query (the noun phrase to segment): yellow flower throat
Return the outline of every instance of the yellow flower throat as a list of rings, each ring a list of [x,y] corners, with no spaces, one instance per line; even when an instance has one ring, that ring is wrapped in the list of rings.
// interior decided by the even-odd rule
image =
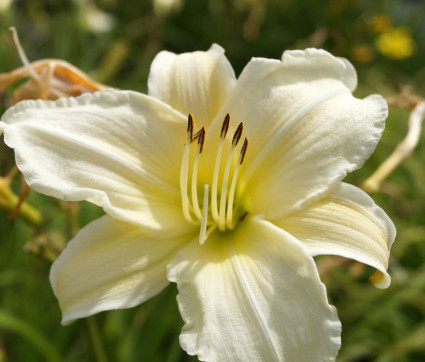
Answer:
[[[232,167],[232,162],[235,151],[243,133],[243,122],[239,124],[234,134],[230,150],[228,155],[221,186],[220,193],[218,193],[218,188],[219,172],[222,156],[224,142],[229,128],[230,118],[228,113],[224,119],[220,134],[220,141],[218,145],[211,186],[211,203],[209,207],[209,194],[210,184],[204,184],[202,210],[199,203],[197,190],[198,186],[198,173],[199,157],[203,150],[206,134],[205,126],[194,134],[194,122],[193,117],[190,113],[188,117],[187,136],[187,140],[185,144],[180,174],[180,185],[183,213],[187,221],[193,224],[201,226],[199,240],[200,244],[203,244],[210,233],[218,227],[220,231],[232,230],[235,226],[234,215],[234,202],[236,186],[240,166],[243,162],[248,148],[248,138],[246,137],[240,149],[238,160],[234,168],[229,190],[229,180]],[[188,191],[190,146],[196,139],[198,144],[192,170],[190,197]]]

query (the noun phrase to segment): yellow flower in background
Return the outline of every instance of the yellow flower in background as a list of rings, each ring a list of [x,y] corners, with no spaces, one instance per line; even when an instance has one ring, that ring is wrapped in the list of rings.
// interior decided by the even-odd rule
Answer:
[[[387,14],[383,13],[385,14],[378,14],[374,16],[370,19],[369,25],[370,25],[372,31],[376,33],[381,33],[391,28],[392,28],[392,21],[391,17]]]
[[[207,51],[177,55],[166,51],[159,53],[152,64],[148,82],[148,95],[112,89],[56,101],[23,101],[7,111],[0,122],[6,144],[15,150],[16,162],[31,187],[40,192],[66,200],[87,200],[102,207],[107,214],[81,230],[52,266],[50,280],[62,310],[64,324],[102,311],[136,306],[159,292],[171,281],[177,284],[179,309],[185,323],[179,341],[184,350],[204,361],[334,361],[340,346],[341,327],[335,308],[329,304],[313,258],[323,254],[342,255],[370,265],[378,270],[370,280],[380,288],[391,284],[387,272],[389,251],[395,236],[394,225],[384,212],[360,189],[342,182],[346,174],[361,166],[374,150],[383,130],[388,110],[385,100],[376,94],[359,100],[351,95],[357,84],[357,73],[347,60],[335,57],[323,50],[286,51],[280,60],[257,58],[251,59],[237,80],[221,46],[214,45]]]
[[[415,49],[416,45],[410,34],[409,30],[402,27],[392,28],[380,34],[376,40],[376,46],[377,50],[385,56],[392,59],[398,60],[402,60],[410,57],[413,53]]]
[[[360,45],[355,45],[352,50],[352,56],[357,62],[362,63],[369,63],[374,60],[375,56],[375,53],[372,47],[368,44],[358,44]]]

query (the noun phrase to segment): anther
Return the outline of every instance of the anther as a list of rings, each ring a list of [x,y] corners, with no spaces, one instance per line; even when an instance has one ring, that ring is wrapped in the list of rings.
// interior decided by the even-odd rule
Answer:
[[[229,126],[230,120],[230,116],[228,112],[225,117],[223,121],[223,123],[220,134],[220,138],[224,139],[226,137]]]
[[[232,146],[235,147],[238,143],[242,135],[243,131],[243,123],[241,122],[238,126],[234,134],[232,141]]]
[[[200,130],[193,135],[192,141],[197,140],[199,137],[201,133],[202,129]]]
[[[194,122],[192,114],[189,114],[188,117],[188,124],[187,129],[188,139],[191,143],[192,142],[194,138],[193,137]]]
[[[240,165],[241,164],[242,164],[245,158],[246,152],[248,147],[249,141],[248,143],[248,138],[246,137],[243,144],[241,151]]]
[[[194,161],[192,175],[192,185],[191,189],[192,195],[192,201],[193,209],[197,218],[200,219],[202,218],[202,214],[198,203],[197,186],[197,179],[199,159],[199,155],[202,154],[205,137],[205,126],[200,131],[195,134],[194,138],[198,140],[198,150]]]
[[[198,132],[200,133],[199,136],[198,141],[199,149],[199,153],[202,153],[205,139],[205,134],[206,132],[205,127],[201,127],[203,128]]]

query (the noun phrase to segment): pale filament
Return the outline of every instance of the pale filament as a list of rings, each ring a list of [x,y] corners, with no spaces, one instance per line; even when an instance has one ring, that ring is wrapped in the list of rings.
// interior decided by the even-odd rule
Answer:
[[[203,214],[202,214],[198,203],[197,186],[197,179],[198,171],[199,157],[202,152],[205,138],[205,129],[204,127],[193,137],[198,139],[198,148],[195,159],[193,167],[192,178],[192,184],[191,188],[192,194],[192,203],[195,215],[199,219],[203,219]]]
[[[218,183],[222,152],[230,121],[230,116],[226,114],[220,134],[220,142],[218,146],[213,175],[211,197],[211,207],[209,207],[209,184],[204,184],[203,200],[201,209],[198,198],[198,173],[200,154],[202,153],[204,144],[206,131],[204,127],[195,134],[193,134],[194,122],[192,115],[188,115],[187,139],[184,146],[184,150],[180,173],[180,186],[182,202],[182,208],[185,219],[195,225],[200,225],[199,243],[202,245],[208,237],[217,227],[222,231],[229,229],[233,229],[235,225],[233,221],[233,211],[237,180],[240,166],[243,162],[249,141],[246,137],[240,152],[239,157],[234,169],[230,184],[230,189],[228,194],[229,177],[232,169],[234,153],[243,132],[243,124],[240,123],[233,136],[231,148],[228,155],[221,186],[220,198],[220,202],[218,207]],[[191,179],[191,198],[189,198],[188,191],[188,185],[191,143],[197,139],[198,145],[196,154],[193,163]],[[211,209],[212,222],[208,223],[208,217]],[[210,226],[207,231],[208,224]]]
[[[209,189],[209,185],[205,183],[204,188],[203,206],[202,217],[201,226],[199,240],[199,244],[203,245],[206,239],[206,233],[208,218],[208,204],[209,192],[208,194]]]
[[[193,119],[191,115],[189,115],[188,119],[187,140],[184,147],[184,151],[180,173],[180,184],[182,203],[182,208],[185,219],[191,223],[195,223],[190,213],[189,206],[189,199],[187,194],[188,178],[189,157],[190,149],[190,144],[193,139]]]
[[[226,229],[225,216],[225,210],[227,195],[227,187],[231,164],[232,163],[233,155],[235,147],[232,145],[228,158],[226,165],[225,172],[223,177],[221,191],[220,204],[218,222],[218,226],[221,231],[225,231]]]
[[[227,134],[228,129],[230,120],[230,116],[231,115],[227,114],[223,122],[223,123],[220,135],[220,141],[215,162],[213,177],[212,185],[211,200],[211,210],[214,221],[218,222],[219,216],[218,212],[217,199],[217,189],[219,169],[224,141]]]
[[[248,138],[245,138],[239,157],[238,161],[235,168],[232,178],[231,184],[228,201],[227,210],[226,225],[227,229],[232,230],[235,226],[233,222],[233,206],[236,187],[236,183],[238,176],[239,169],[244,160],[248,145]]]
[[[215,221],[217,221],[219,217],[218,213],[217,198],[217,190],[218,178],[219,168],[224,141],[224,138],[221,138],[220,141],[216,158],[213,177],[211,196],[211,208],[212,216]]]
[[[228,158],[222,182],[221,194],[220,203],[218,223],[218,226],[221,231],[226,231],[226,221],[225,216],[226,206],[227,192],[228,180],[231,167],[232,163],[233,155],[235,149],[239,141],[243,131],[243,123],[240,123],[235,133],[232,142],[232,146]]]

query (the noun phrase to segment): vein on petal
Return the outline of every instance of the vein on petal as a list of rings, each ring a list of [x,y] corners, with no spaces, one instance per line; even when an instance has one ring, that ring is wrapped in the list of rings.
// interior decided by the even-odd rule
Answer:
[[[178,190],[157,177],[151,173],[146,172],[137,165],[131,163],[124,158],[107,150],[103,149],[99,152],[98,148],[87,143],[79,142],[78,138],[58,132],[54,130],[34,123],[31,126],[31,130],[35,130],[50,137],[52,135],[57,139],[68,143],[72,145],[78,144],[80,148],[90,151],[90,153],[94,155],[96,154],[104,158],[107,156],[108,160],[116,164],[119,170],[123,168],[133,175],[136,180],[138,175],[152,184],[152,185],[159,186],[165,190],[170,191],[178,195],[179,195]]]
[[[318,97],[308,102],[302,107],[297,110],[283,125],[279,123],[280,127],[274,130],[271,129],[272,136],[261,150],[250,163],[248,168],[245,172],[245,177],[249,177],[256,169],[258,166],[270,152],[275,140],[280,138],[295,124],[311,110],[335,96],[341,93],[342,88],[337,88]],[[278,113],[281,113],[279,108],[275,110],[276,116],[275,114],[274,118],[278,118]]]
[[[287,291],[291,294],[291,289],[285,279],[281,277],[279,272],[272,266],[272,264],[265,260],[268,259],[257,251],[253,251],[250,255],[252,259],[255,259],[263,263],[263,265],[267,265],[270,269],[270,270],[274,270],[274,275],[281,281],[283,285],[285,285]],[[294,323],[293,314],[289,312],[288,308],[285,302],[283,300],[280,304],[292,326],[292,329],[295,333],[296,338],[299,346],[302,346],[301,338],[296,327],[296,323]],[[265,275],[263,269],[258,266],[258,263],[253,263],[253,265],[256,269],[256,273],[251,273],[255,275],[255,276],[260,275],[263,277],[263,280],[267,280],[269,279],[267,275]],[[307,321],[302,310],[297,303],[295,307],[300,311],[303,316],[305,321]],[[299,351],[300,361],[302,360],[301,349]],[[281,300],[279,297],[278,299],[280,302]],[[307,332],[311,335],[310,331]],[[252,271],[251,267],[249,270]]]
[[[278,349],[276,346],[277,344],[272,335],[268,333],[267,324],[263,315],[256,301],[247,281],[234,246],[234,241],[230,241],[229,250],[230,260],[236,272],[236,276],[241,283],[245,296],[246,296],[257,319],[260,324],[265,336],[272,351],[275,357],[276,361],[280,360],[279,355]]]
[[[232,327],[233,333],[233,336],[238,340],[240,340],[238,333],[234,333],[234,327],[229,308],[228,309],[228,304],[225,285],[225,279],[224,277],[226,274],[223,269],[224,269],[223,265],[221,265],[222,269],[222,274],[223,278],[221,278],[222,282],[223,292],[224,303],[227,313],[229,321]],[[224,343],[224,346],[227,352],[228,357],[229,356],[230,356],[234,353],[229,353],[228,346],[227,348],[227,343]],[[225,341],[225,339],[222,331],[221,328],[218,328],[221,336],[222,340]],[[217,318],[217,313],[215,313],[215,314],[216,319],[218,327],[220,325],[219,321]],[[215,303],[214,303],[216,305],[220,305]],[[215,293],[212,294],[215,296]]]

